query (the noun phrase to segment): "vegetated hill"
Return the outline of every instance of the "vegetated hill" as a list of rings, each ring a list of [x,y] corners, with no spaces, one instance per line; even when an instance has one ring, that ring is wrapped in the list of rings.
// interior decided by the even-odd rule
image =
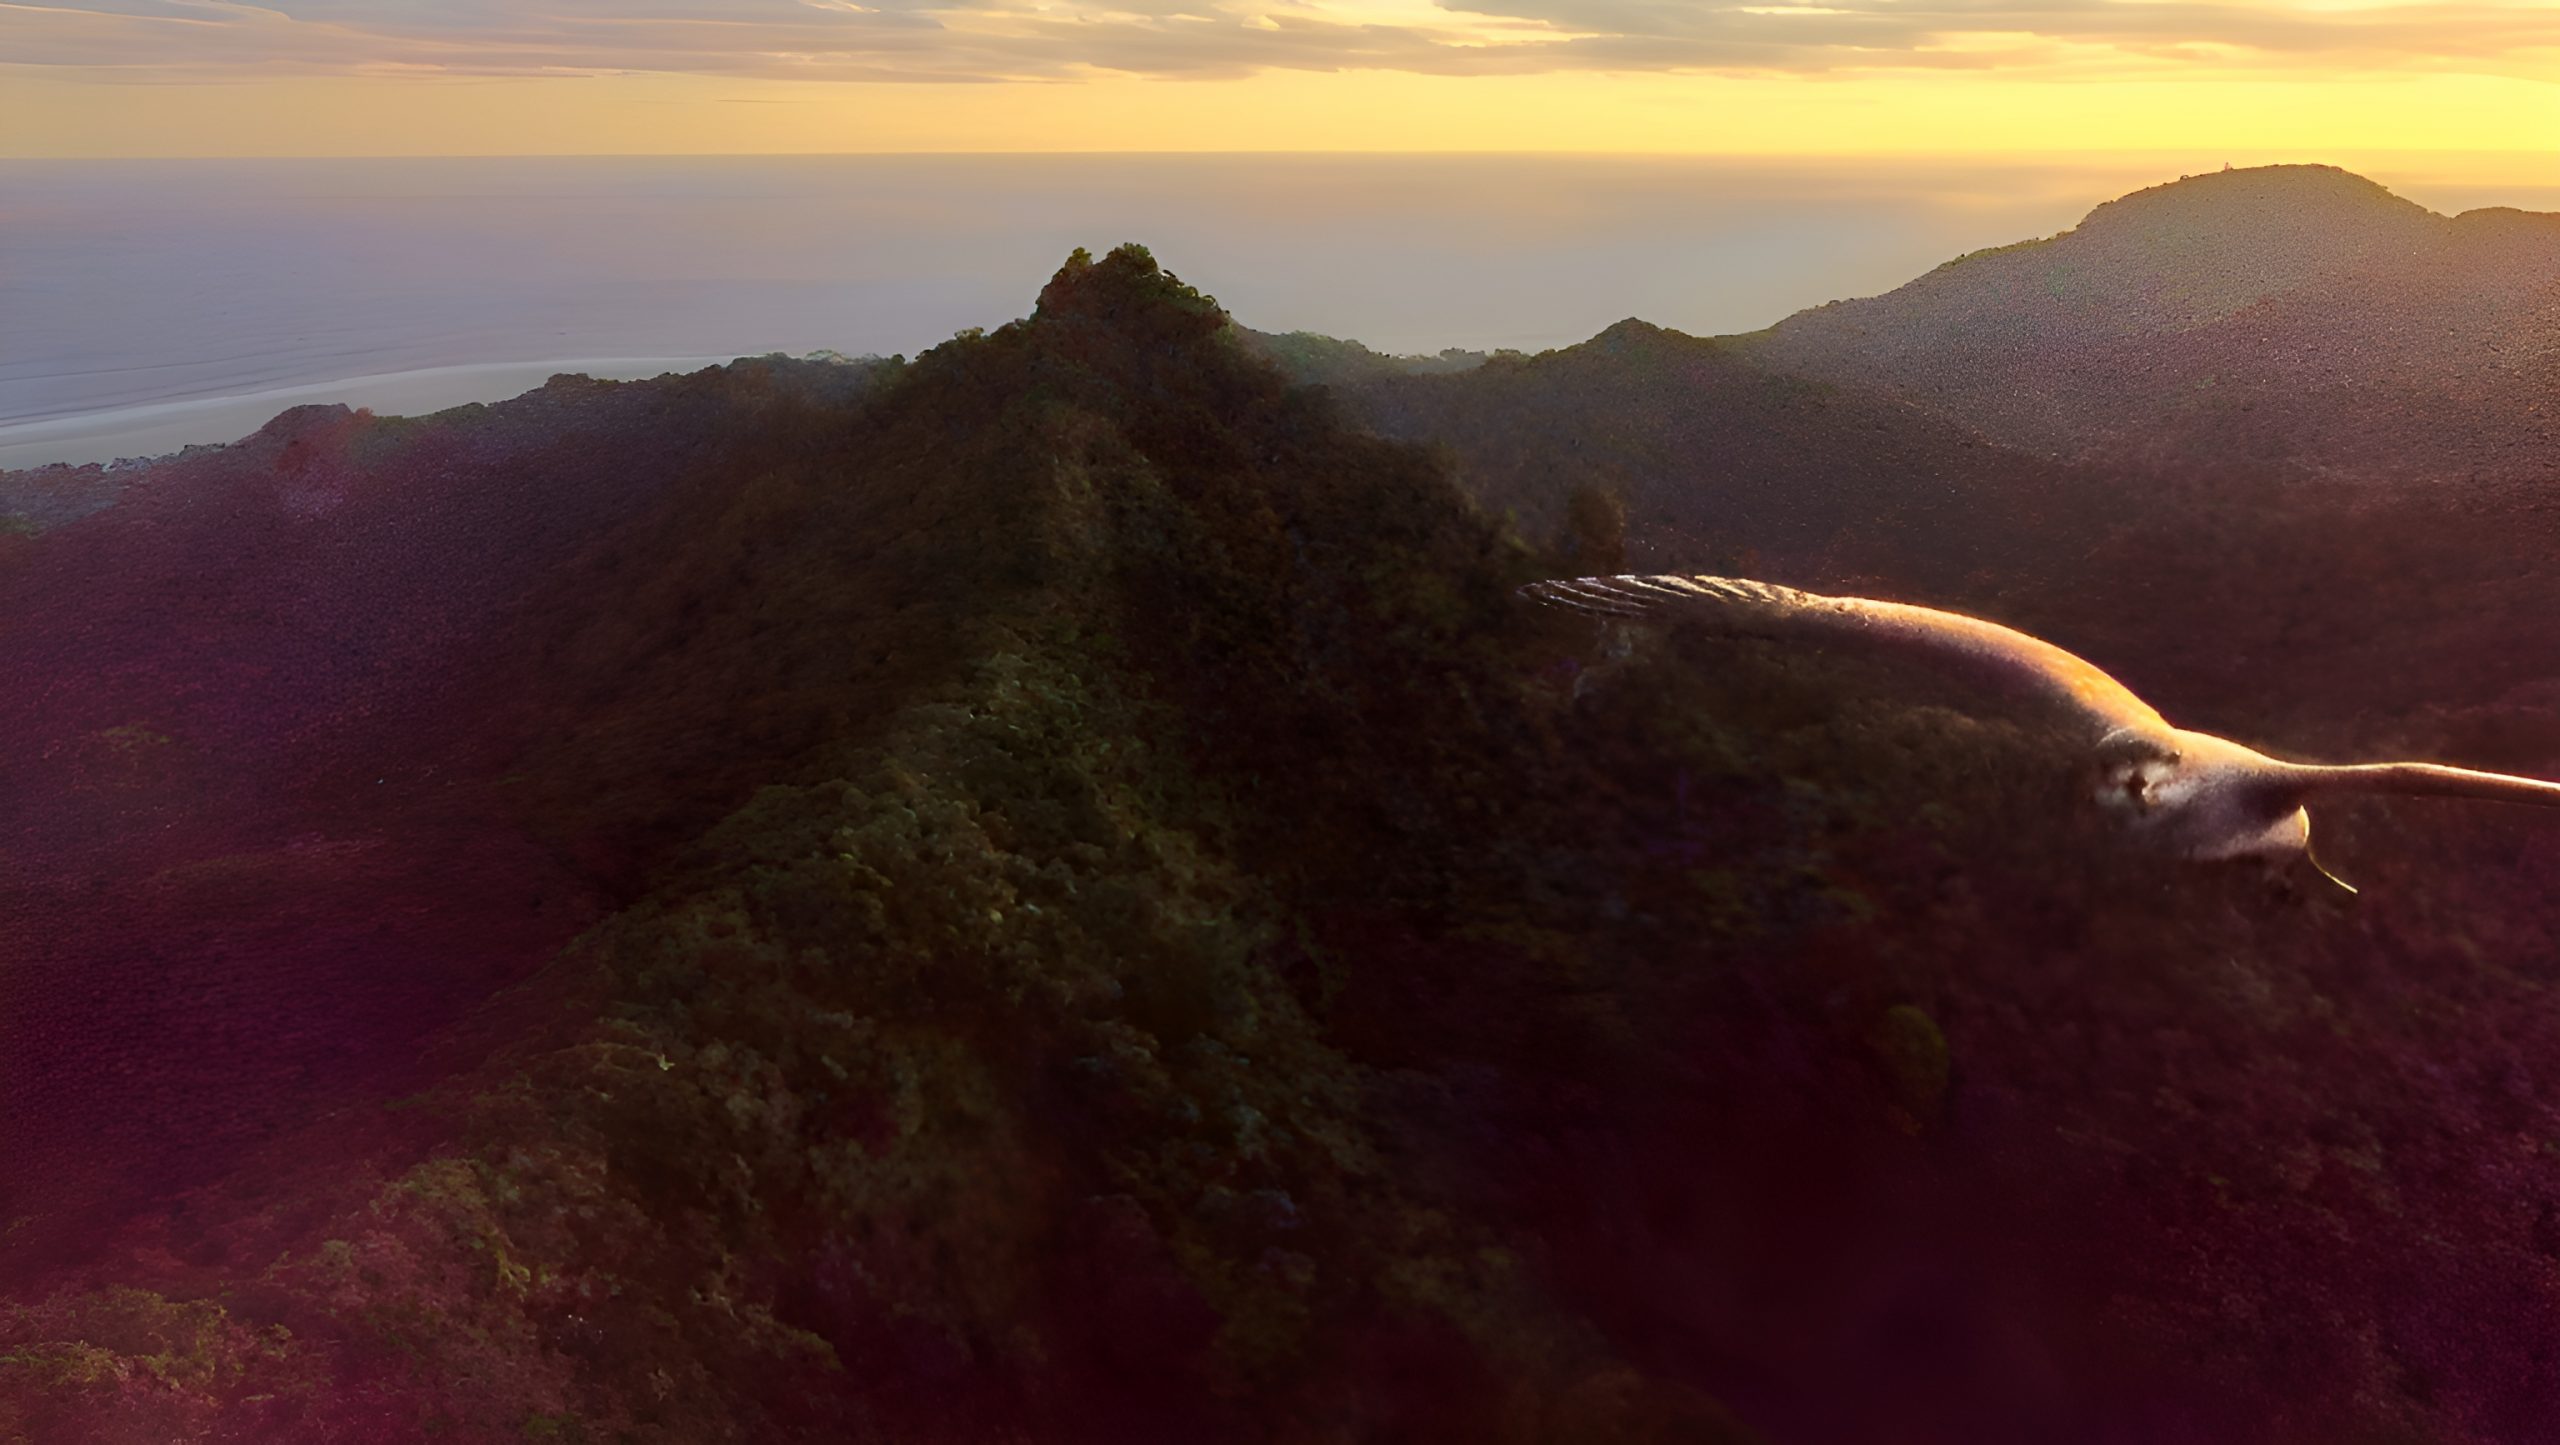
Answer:
[[[586,621],[547,592],[587,554],[712,488],[723,498],[790,455],[813,416],[837,414],[870,382],[865,371],[744,364],[640,388],[565,379],[510,403],[403,421],[316,407],[290,411],[238,446],[195,450],[133,478],[119,506],[14,544],[0,562],[0,724],[14,743],[1,758],[0,986],[9,1001],[0,1069],[0,1150],[20,1165],[0,1187],[0,1214],[13,1222],[6,1274],[21,1282],[102,1221],[109,1201],[183,1187],[221,1169],[233,1149],[358,1083],[406,1077],[417,1037],[540,962],[637,884],[610,862],[642,855],[668,814],[696,810],[667,831],[688,838],[753,786],[721,770],[720,750],[753,740],[752,694],[724,700],[721,731],[696,730],[664,764],[645,804],[615,811],[594,786],[574,819],[543,812],[545,777],[610,775],[616,756],[590,748],[538,779],[532,769],[566,742],[538,705],[584,679],[570,663],[536,679],[533,647]],[[575,731],[610,739],[615,715],[599,697]]]
[[[1894,575],[1906,585],[1946,586],[2009,569],[2008,539],[2024,534],[2042,547],[2066,517],[2101,505],[2113,494],[2103,478],[1988,443],[1972,430],[1906,404],[1769,370],[1728,339],[1696,338],[1630,318],[1587,342],[1525,358],[1502,358],[1457,375],[1385,375],[1335,386],[1350,413],[1382,434],[1441,447],[1467,489],[1491,510],[1512,515],[1527,534],[1594,552],[1582,565],[1597,571],[1679,564],[1754,575]],[[1609,542],[1612,510],[1624,510],[1623,540]]]
[[[0,537],[27,535],[80,517],[112,504],[124,477],[138,469],[130,462],[114,468],[94,464],[82,466],[59,465],[16,471],[0,469]]]
[[[884,387],[827,403],[745,372],[560,395],[418,425],[309,414],[33,541],[10,563],[32,752],[10,955],[11,1280],[0,1422],[35,1438],[485,1438],[580,1432],[660,1438],[1180,1438],[1503,1430],[1740,1436],[1692,1385],[1630,1374],[1501,1255],[1493,1232],[1400,1185],[1357,1065],[1302,1004],[1338,966],[1273,878],[1251,872],[1224,791],[1185,754],[1190,685],[1276,683],[1253,725],[1288,741],[1347,706],[1288,686],[1311,654],[1338,685],[1440,715],[1439,673],[1378,665],[1426,637],[1475,658],[1530,570],[1418,454],[1347,430],[1228,344],[1223,315],[1132,252],[1063,272],[1033,322],[928,354]],[[1374,739],[1363,773],[1284,780],[1333,843],[1324,872],[1429,889],[1442,861],[1379,867],[1380,844],[1469,799],[1423,729]],[[623,909],[538,977],[530,965],[613,906]],[[484,1002],[418,1058],[421,1034]]]
[[[1237,350],[1216,307],[1132,249],[1069,261],[1028,321],[948,344],[832,403],[732,375],[564,397],[554,427],[691,392],[701,411],[582,435],[608,472],[689,454],[437,653],[450,675],[373,709],[296,713],[313,768],[214,815],[327,820],[321,844],[242,859],[160,841],[152,873],[92,864],[61,925],[231,982],[191,994],[190,1058],[263,1059],[274,939],[316,920],[339,931],[307,1021],[428,979],[479,1006],[395,1082],[344,1076],[242,1132],[201,1188],[79,1194],[109,1232],[76,1240],[50,1222],[51,1172],[12,1176],[12,1304],[0,1309],[0,1432],[34,1439],[1729,1440],[1825,1442],[2539,1440],[2560,1409],[2538,1352],[2560,1324],[2552,1013],[2560,844],[2548,818],[2424,803],[2325,810],[2320,836],[2365,896],[2275,892],[2252,873],[2121,857],[2087,826],[2069,753],[2031,717],[1982,718],[1930,677],[1738,641],[1615,633],[1518,604],[1511,586],[1562,565],[1486,519],[1429,451],[1368,435]],[[530,865],[451,886],[344,865],[316,896],[278,863],[368,837],[394,853],[436,830],[546,863],[608,913],[536,976],[487,943],[401,951],[445,914],[529,918]],[[131,530],[121,508],[28,541],[8,568],[44,567],[54,546],[216,575],[275,514],[213,505]],[[158,997],[143,977],[72,988],[22,931],[3,969],[14,1055],[30,996],[91,1031],[48,1070],[124,1074],[108,1031]],[[454,473],[417,493],[359,484],[387,558],[510,487],[528,528],[549,525],[524,472]],[[263,630],[280,665],[322,648],[300,609],[228,603],[214,632]],[[148,901],[183,886],[243,912],[228,936],[188,935]],[[204,638],[219,668],[161,663],[171,699],[259,677]],[[446,433],[369,425],[378,477]],[[200,772],[112,774],[153,808]],[[370,781],[405,746],[452,780]],[[259,1099],[205,1070],[206,1114]],[[18,674],[57,686],[79,659],[41,652]],[[109,774],[12,774],[38,792]],[[2128,672],[2189,644],[2154,637]]]
[[[2194,176],[2101,205],[2070,233],[1962,257],[1886,295],[1807,310],[1746,341],[1751,354],[1779,370],[1871,388],[1961,421],[2001,441],[2050,453],[2180,465],[2200,461],[2317,474],[2548,480],[2555,472],[2552,392],[2560,376],[2560,217],[2493,208],[2444,218],[2331,166],[2273,166]]]
[[[1433,355],[1403,355],[1380,353],[1357,341],[1338,339],[1311,332],[1265,333],[1234,324],[1232,331],[1247,353],[1266,360],[1297,381],[1333,384],[1364,382],[1394,375],[1442,374],[1469,370],[1496,356],[1516,358],[1523,354],[1513,351],[1486,353],[1451,347]]]

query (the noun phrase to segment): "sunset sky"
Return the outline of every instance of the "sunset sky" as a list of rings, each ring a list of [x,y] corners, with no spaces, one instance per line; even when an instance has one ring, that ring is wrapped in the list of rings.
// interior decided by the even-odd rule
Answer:
[[[68,0],[0,4],[0,155],[16,157],[1126,150],[1538,150],[1868,154],[2208,148],[2234,162],[2419,150],[2471,152],[2484,173],[2538,174],[2560,139],[2560,9],[2544,3],[2192,3],[2188,0],[1812,0],[1812,4],[1670,0],[558,0],[537,6],[486,0]]]

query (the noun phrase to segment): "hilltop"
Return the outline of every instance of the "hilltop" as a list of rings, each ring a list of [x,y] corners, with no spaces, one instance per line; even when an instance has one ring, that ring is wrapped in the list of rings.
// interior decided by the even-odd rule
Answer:
[[[2560,320],[2560,218],[2499,209],[2441,217],[2331,166],[2274,166],[2195,176],[2106,203],[2065,234],[1960,258],[1888,294],[1802,312],[1747,344],[1763,364],[1796,375],[1874,390],[1978,429],[1993,439],[2060,457],[2099,456],[2157,466],[2239,463],[2307,475],[2548,481],[2555,465],[2547,395],[2555,377],[2554,320]]]

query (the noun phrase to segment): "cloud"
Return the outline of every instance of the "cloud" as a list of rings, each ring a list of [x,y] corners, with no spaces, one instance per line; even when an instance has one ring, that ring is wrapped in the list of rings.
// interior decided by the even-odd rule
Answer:
[[[2560,49],[2560,12],[2541,4],[2428,3],[2349,8],[2191,0],[1304,0],[616,0],[274,0],[0,0],[0,64],[108,69],[135,79],[366,73],[522,75],[665,72],[771,79],[910,81],[1065,80],[1112,72],[1169,78],[1222,78],[1272,69],[1378,69],[1453,75],[1588,71],[1864,72],[1920,68],[2035,69],[2104,61],[2189,67],[2513,70],[2518,54]]]

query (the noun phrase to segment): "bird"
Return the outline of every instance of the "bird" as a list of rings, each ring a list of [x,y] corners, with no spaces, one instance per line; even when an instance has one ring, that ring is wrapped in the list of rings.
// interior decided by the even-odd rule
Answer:
[[[1816,645],[1850,645],[1970,676],[2003,692],[2059,711],[2089,748],[2090,801],[2140,847],[2192,860],[2259,859],[2278,866],[2300,858],[2338,886],[2356,892],[2311,854],[2308,802],[2345,794],[2432,795],[2560,807],[2560,782],[2415,761],[2323,766],[2279,760],[2226,738],[2173,726],[2114,677],[2059,646],[2003,625],[1958,613],[1905,603],[1819,594],[1754,580],[1698,575],[1620,575],[1541,580],[1518,589],[1529,598],[1604,618],[1701,623],[1729,632]]]

